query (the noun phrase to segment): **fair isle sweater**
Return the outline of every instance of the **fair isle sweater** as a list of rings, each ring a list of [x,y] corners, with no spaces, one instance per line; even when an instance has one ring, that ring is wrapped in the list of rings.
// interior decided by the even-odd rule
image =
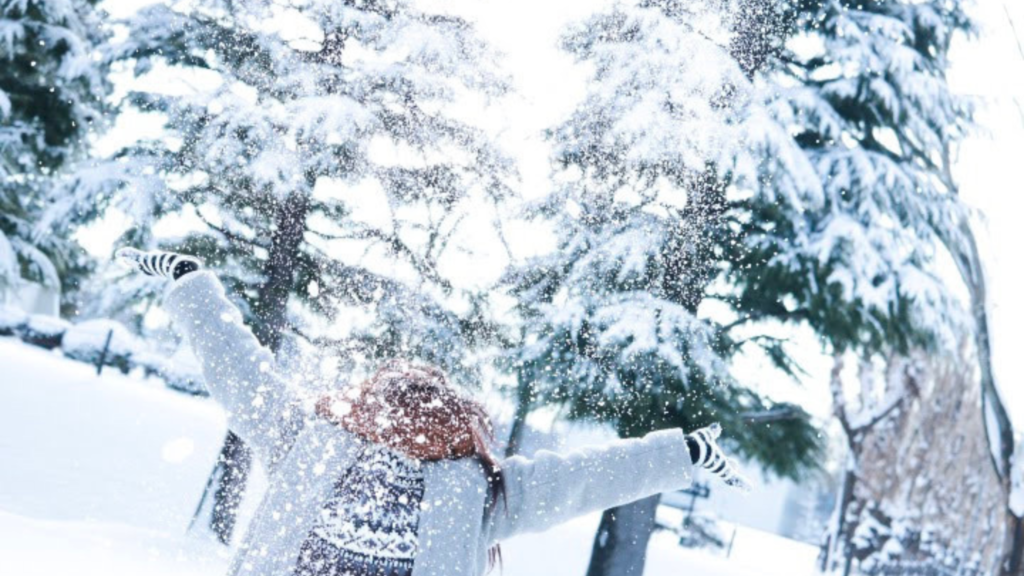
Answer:
[[[177,327],[184,333],[202,367],[207,389],[227,414],[229,427],[248,443],[267,470],[269,484],[231,563],[229,576],[280,576],[294,573],[303,546],[340,479],[370,443],[310,413],[274,367],[273,354],[259,344],[211,271],[191,272],[173,284],[165,298],[165,306]],[[516,456],[500,461],[506,483],[505,498],[492,507],[481,463],[473,458],[422,463],[423,493],[417,528],[417,547],[411,576],[480,576],[486,571],[489,546],[521,533],[539,532],[576,517],[690,485],[693,467],[684,435],[680,429],[667,429],[636,439],[618,441],[561,453],[540,451],[531,458]]]
[[[338,481],[301,548],[294,576],[411,576],[418,545],[416,532],[423,493],[423,476],[420,463],[386,447],[370,445],[358,455],[354,464]]]

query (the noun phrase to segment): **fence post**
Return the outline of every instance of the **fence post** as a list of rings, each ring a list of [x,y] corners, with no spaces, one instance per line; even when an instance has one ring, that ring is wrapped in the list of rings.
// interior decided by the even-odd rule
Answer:
[[[106,359],[108,353],[112,338],[113,334],[113,328],[108,333],[106,338],[105,343],[97,363],[97,376],[101,375],[102,369]]]

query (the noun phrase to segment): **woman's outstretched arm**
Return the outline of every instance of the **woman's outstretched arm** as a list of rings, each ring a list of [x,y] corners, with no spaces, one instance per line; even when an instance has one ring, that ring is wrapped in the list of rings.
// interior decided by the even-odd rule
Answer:
[[[178,328],[183,331],[202,367],[206,386],[212,396],[227,412],[229,427],[256,449],[265,466],[271,467],[287,450],[303,422],[303,416],[285,381],[275,372],[273,354],[259,343],[249,328],[243,323],[240,311],[227,299],[223,286],[213,273],[199,269],[202,265],[194,258],[176,254],[153,252],[145,253],[130,249],[118,251],[116,256],[147,274],[166,277],[174,281],[164,300],[164,305]]]
[[[502,465],[506,490],[506,501],[499,501],[489,516],[490,542],[496,542],[521,533],[542,531],[581,515],[629,503],[655,494],[682,489],[690,485],[695,465],[708,469],[732,486],[746,488],[746,483],[722,454],[715,441],[721,430],[715,425],[686,436],[681,429],[661,430],[638,439],[618,440],[604,445],[585,447],[562,454],[541,450],[532,458],[517,456],[506,459]]]
[[[540,451],[532,458],[513,456],[502,463],[506,492],[504,501],[500,500],[490,515],[491,541],[496,542],[521,533],[542,531],[578,516],[635,501],[654,494],[685,488],[691,483],[692,464],[684,433],[678,428],[651,433],[640,439],[619,440],[603,445],[585,447],[565,453]]]

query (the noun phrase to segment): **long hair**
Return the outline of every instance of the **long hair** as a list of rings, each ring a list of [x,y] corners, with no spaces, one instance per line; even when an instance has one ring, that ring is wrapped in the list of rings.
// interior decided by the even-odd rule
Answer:
[[[317,415],[375,443],[395,449],[415,459],[431,461],[474,457],[479,460],[488,484],[488,513],[494,513],[500,498],[507,505],[504,475],[491,449],[494,433],[492,420],[481,403],[461,393],[450,384],[444,372],[435,366],[415,364],[404,360],[390,360],[379,367],[373,375],[348,393],[338,393],[320,398],[316,404]],[[500,546],[495,545],[488,550],[488,562],[491,569],[502,561]]]

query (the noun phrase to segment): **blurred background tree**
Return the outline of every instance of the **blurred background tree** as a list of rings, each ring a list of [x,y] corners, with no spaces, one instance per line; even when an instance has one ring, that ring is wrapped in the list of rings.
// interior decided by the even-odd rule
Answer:
[[[112,88],[105,63],[95,58],[97,47],[108,37],[96,0],[5,0],[0,3],[0,163],[0,292],[13,289],[25,279],[62,292],[66,313],[74,310],[75,291],[92,265],[73,240],[73,229],[99,215],[105,199],[89,190],[78,191],[77,180],[90,170],[86,161],[91,135],[108,123],[109,104],[105,101]]]
[[[160,241],[158,246],[198,255],[211,265],[239,301],[260,342],[277,352],[287,337],[337,355],[351,367],[394,356],[416,357],[461,376],[474,373],[475,339],[489,337],[482,296],[455,287],[440,265],[467,214],[485,214],[508,195],[513,166],[484,132],[466,121],[451,104],[459,98],[485,103],[507,90],[490,50],[461,18],[421,12],[406,1],[312,2],[285,9],[272,2],[225,2],[183,8],[158,5],[140,10],[127,24],[133,33],[113,48],[112,57],[131,66],[135,75],[187,73],[202,86],[184,95],[166,93],[159,85],[143,83],[129,97],[140,110],[164,114],[166,134],[137,144],[122,154],[161,175],[167,187],[153,191],[152,211],[123,237],[124,244],[153,246],[153,223],[170,216],[187,216],[199,225],[182,238]],[[211,525],[223,542],[229,542],[251,458],[239,439],[230,433],[221,454]],[[157,294],[153,280],[141,279],[102,303],[107,312]],[[353,322],[354,308],[369,322]]]
[[[795,476],[813,469],[821,450],[814,427],[799,408],[777,404],[758,393],[756,383],[739,382],[729,374],[732,361],[740,353],[764,354],[787,376],[800,373],[778,329],[787,325],[810,327],[828,351],[874,354],[955,346],[954,332],[966,325],[964,310],[936,270],[935,259],[946,233],[955,232],[966,209],[936,182],[937,172],[919,150],[940,150],[964,135],[971,117],[968,103],[953,96],[942,78],[950,36],[971,26],[959,8],[942,3],[880,2],[859,8],[852,3],[820,1],[780,5],[750,1],[725,6],[718,29],[696,29],[715,8],[668,1],[644,1],[594,17],[567,32],[565,47],[594,68],[591,90],[570,121],[552,131],[565,187],[533,208],[534,215],[558,221],[560,253],[533,260],[508,275],[507,283],[519,300],[524,334],[510,356],[519,373],[519,418],[535,403],[565,406],[569,417],[612,422],[625,437],[676,424],[688,429],[721,419],[735,448],[777,474]],[[640,573],[657,500],[606,511],[596,540],[589,575]]]
[[[779,73],[801,84],[783,95],[791,110],[779,113],[803,126],[796,137],[817,167],[826,189],[826,210],[812,215],[812,229],[822,231],[807,256],[818,252],[827,267],[838,261],[853,269],[850,282],[831,272],[843,290],[868,305],[866,319],[878,325],[865,349],[846,336],[846,327],[861,320],[834,314],[835,307],[818,320],[836,352],[856,350],[862,358],[873,349],[887,356],[904,355],[917,346],[961,356],[958,332],[971,330],[975,352],[966,356],[980,362],[983,411],[996,426],[992,440],[995,455],[1012,449],[1012,430],[992,380],[984,286],[977,246],[969,225],[970,211],[962,204],[950,173],[952,152],[969,131],[973,118],[972,102],[953,93],[946,81],[951,43],[958,34],[969,35],[974,29],[962,3],[954,2],[802,2],[798,38],[785,53]],[[840,513],[830,536],[826,566],[851,571],[851,541],[860,524],[873,519]],[[934,263],[944,249],[951,255],[969,292],[968,308],[955,297],[959,288],[937,274]],[[847,473],[843,495],[852,497],[860,472],[855,467]],[[847,430],[852,449],[862,445],[867,429]],[[885,306],[895,312],[886,316],[870,313]],[[958,425],[969,426],[976,420],[964,418]],[[963,385],[975,385],[970,379],[962,379]]]

